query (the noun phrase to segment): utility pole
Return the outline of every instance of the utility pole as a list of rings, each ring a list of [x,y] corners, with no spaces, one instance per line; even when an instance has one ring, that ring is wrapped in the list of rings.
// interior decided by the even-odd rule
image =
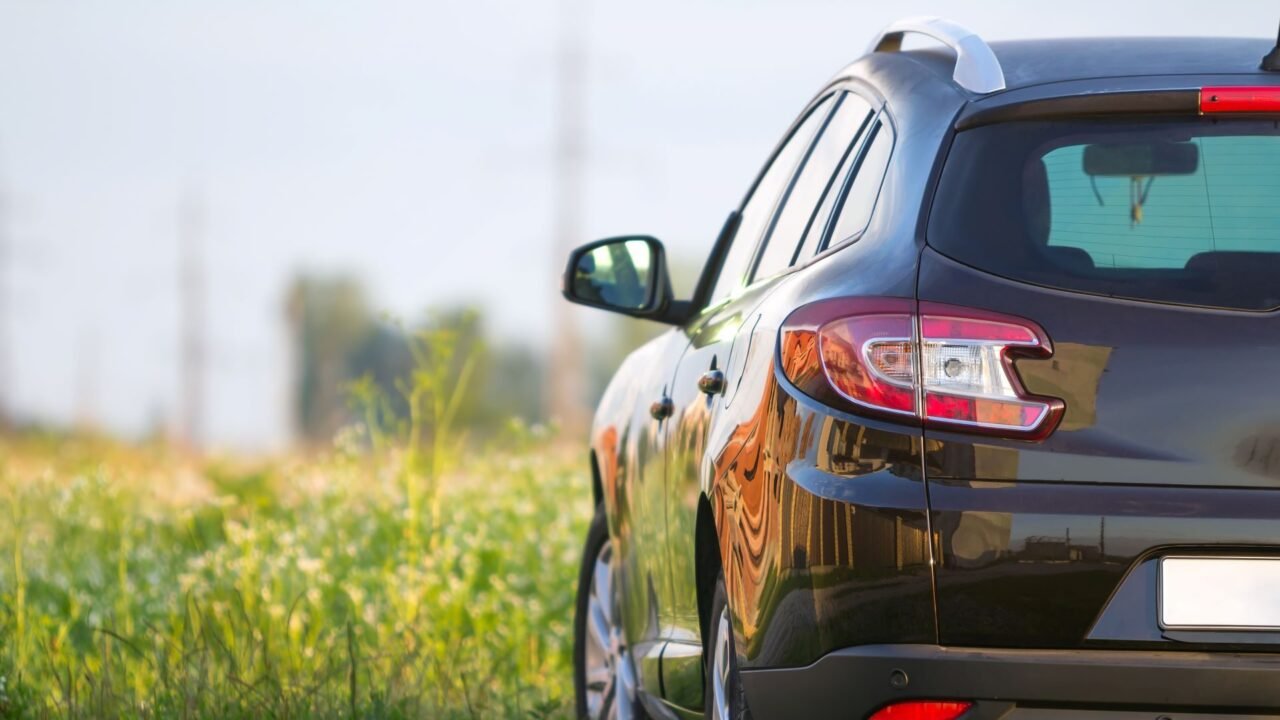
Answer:
[[[97,412],[98,390],[99,348],[96,334],[91,326],[85,325],[82,329],[78,340],[76,400],[76,425],[80,431],[91,432],[98,430],[98,416]]]
[[[13,421],[13,377],[11,361],[11,340],[10,313],[11,297],[10,288],[12,257],[9,234],[7,198],[4,187],[0,184],[0,431],[8,429]]]
[[[198,194],[189,191],[182,200],[179,208],[178,237],[180,248],[180,278],[181,332],[180,336],[181,378],[180,439],[188,449],[198,450],[202,448],[204,439],[204,388],[206,364],[205,303],[205,275],[203,249],[206,221],[204,202]]]
[[[560,28],[557,55],[557,110],[555,156],[555,185],[556,191],[554,229],[555,266],[558,271],[570,251],[580,243],[583,178],[586,155],[585,83],[587,54],[584,46],[583,29],[587,7],[587,0],[560,0]],[[557,296],[554,300],[552,344],[547,384],[550,414],[570,436],[585,430],[587,421],[585,409],[585,370],[580,333],[570,306]]]

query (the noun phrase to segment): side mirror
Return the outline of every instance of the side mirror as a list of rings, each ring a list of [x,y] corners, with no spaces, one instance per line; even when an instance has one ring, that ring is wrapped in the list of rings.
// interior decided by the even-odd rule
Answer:
[[[623,236],[596,241],[577,248],[570,255],[562,283],[562,293],[571,302],[637,317],[664,320],[666,312],[672,304],[672,295],[663,246],[657,239],[646,236]]]

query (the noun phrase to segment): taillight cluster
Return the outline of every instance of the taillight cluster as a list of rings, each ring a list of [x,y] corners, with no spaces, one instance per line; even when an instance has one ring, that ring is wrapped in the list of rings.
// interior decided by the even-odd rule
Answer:
[[[781,332],[780,359],[784,375],[804,393],[838,407],[851,404],[853,411],[924,422],[930,426],[1027,439],[1042,439],[1054,430],[1065,407],[1060,399],[1027,394],[1012,364],[1017,357],[1048,357],[1053,354],[1050,340],[1038,324],[981,310],[896,298],[841,298],[817,302],[797,309],[788,319]]]

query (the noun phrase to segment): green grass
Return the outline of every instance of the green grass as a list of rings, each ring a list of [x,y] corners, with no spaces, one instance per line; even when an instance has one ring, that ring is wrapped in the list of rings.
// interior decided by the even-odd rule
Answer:
[[[425,463],[417,444],[354,436],[339,439],[330,453],[262,462],[194,460],[162,447],[132,447],[85,439],[24,439],[0,443],[0,717],[384,718],[568,717],[571,713],[572,595],[591,497],[582,455],[516,431],[492,449],[453,452],[456,460],[445,465],[435,454]]]

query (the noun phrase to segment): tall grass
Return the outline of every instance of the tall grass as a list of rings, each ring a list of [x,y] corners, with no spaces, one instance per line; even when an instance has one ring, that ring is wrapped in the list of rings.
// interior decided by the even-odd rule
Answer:
[[[573,586],[591,495],[579,452],[561,450],[520,426],[486,442],[458,437],[448,426],[467,366],[448,351],[448,338],[422,336],[416,375],[400,390],[409,396],[409,418],[397,418],[367,383],[355,388],[365,422],[343,433],[330,452],[267,461],[195,460],[162,446],[128,447],[92,439],[28,439],[0,442],[0,590],[0,717],[399,718],[568,717],[572,702],[570,665]]]

